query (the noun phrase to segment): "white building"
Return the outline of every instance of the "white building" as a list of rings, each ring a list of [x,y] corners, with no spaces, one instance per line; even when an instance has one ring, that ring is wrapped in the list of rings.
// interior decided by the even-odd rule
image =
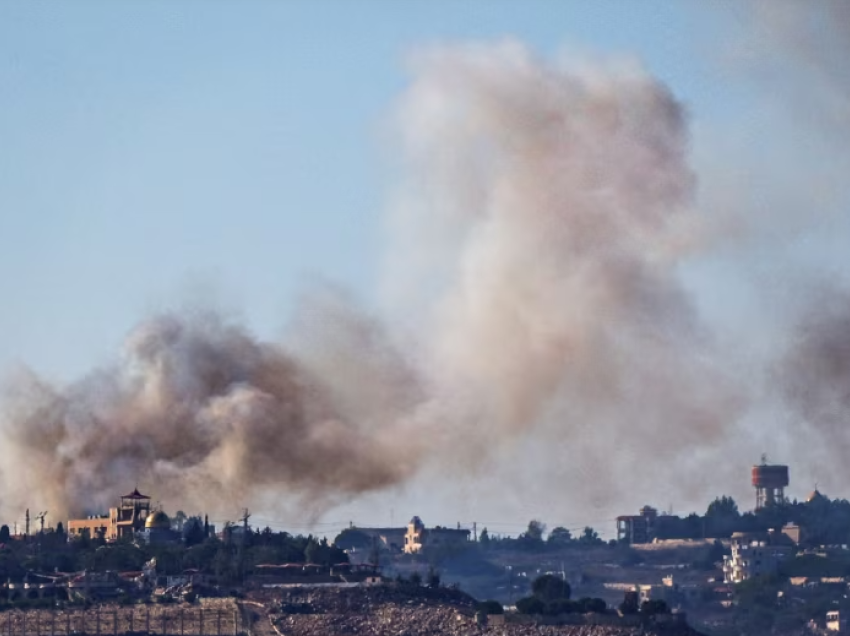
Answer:
[[[847,633],[847,619],[842,617],[840,610],[833,610],[826,613],[826,630],[828,631],[842,633]]]
[[[723,570],[725,583],[739,583],[755,576],[775,573],[781,561],[788,557],[791,551],[790,546],[772,544],[766,535],[749,533],[733,533],[731,541],[731,555],[724,557]]]

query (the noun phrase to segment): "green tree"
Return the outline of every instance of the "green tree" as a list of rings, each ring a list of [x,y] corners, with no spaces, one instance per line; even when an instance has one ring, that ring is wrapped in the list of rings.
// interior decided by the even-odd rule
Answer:
[[[185,512],[179,509],[172,518],[172,526],[174,530],[178,531],[182,531],[184,524],[188,518]]]
[[[427,581],[428,587],[435,589],[440,587],[441,580],[440,575],[436,569],[432,566],[428,570]]]
[[[597,532],[592,528],[593,527],[588,526],[584,528],[584,529],[581,535],[578,540],[582,545],[600,545],[604,543],[600,538]]]
[[[190,517],[183,522],[182,527],[183,540],[186,546],[189,547],[197,545],[201,543],[205,540],[205,535],[203,526],[203,522],[200,517],[194,516],[196,517]]]
[[[627,615],[636,614],[639,610],[639,599],[637,591],[630,590],[625,592],[623,602],[620,604],[619,609],[622,614]]]
[[[488,615],[499,615],[504,614],[504,608],[501,602],[494,600],[488,600],[477,603],[476,610],[482,612]]]
[[[8,525],[4,525],[0,526],[0,543],[9,543],[11,538],[10,534],[10,530]]]
[[[559,526],[553,529],[550,533],[547,539],[547,544],[553,547],[563,547],[569,545],[572,541],[572,534],[568,529]]]
[[[544,523],[538,520],[531,520],[524,535],[529,540],[535,542],[542,542],[546,527]]]
[[[532,593],[534,597],[538,598],[545,603],[558,600],[569,600],[571,592],[570,585],[563,579],[557,576],[550,574],[545,574],[535,579],[532,584]]]
[[[353,549],[363,550],[371,548],[372,544],[372,540],[370,536],[356,528],[347,528],[340,532],[334,540],[334,545],[345,550]]]
[[[479,537],[479,542],[484,549],[490,547],[491,537],[490,539],[489,533],[486,526],[482,531]]]
[[[737,504],[732,497],[726,496],[716,498],[709,504],[705,516],[708,517],[727,517],[738,518],[740,515]]]
[[[670,610],[666,602],[661,599],[651,599],[643,602],[640,608],[640,613],[650,616],[660,614],[669,614]]]

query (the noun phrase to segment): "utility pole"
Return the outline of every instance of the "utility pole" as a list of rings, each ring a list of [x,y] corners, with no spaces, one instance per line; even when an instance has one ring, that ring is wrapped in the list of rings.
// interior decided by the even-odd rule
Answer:
[[[477,522],[474,521],[473,524],[473,528],[474,542],[477,542],[478,540],[477,527]]]
[[[245,571],[245,552],[248,529],[248,520],[251,516],[247,508],[243,509],[243,514],[241,518],[243,529],[239,552],[239,560],[240,580],[242,585],[244,585]]]
[[[28,537],[30,533],[30,512],[28,508],[26,509],[25,518],[25,537]]]
[[[47,511],[43,511],[38,514],[35,518],[39,520],[40,524],[40,533],[42,534],[44,533],[45,519],[48,513]]]

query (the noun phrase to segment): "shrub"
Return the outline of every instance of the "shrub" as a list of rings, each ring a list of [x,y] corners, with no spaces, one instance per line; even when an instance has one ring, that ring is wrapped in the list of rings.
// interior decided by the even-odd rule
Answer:
[[[650,616],[660,614],[669,614],[670,610],[666,602],[660,599],[651,599],[643,602],[640,609],[641,613]]]
[[[501,603],[495,600],[486,600],[488,601],[479,602],[476,607],[476,610],[488,615],[499,615],[504,613],[504,609]]]
[[[526,597],[519,599],[516,603],[516,607],[519,614],[543,614],[546,608],[544,602],[540,599],[534,596]]]

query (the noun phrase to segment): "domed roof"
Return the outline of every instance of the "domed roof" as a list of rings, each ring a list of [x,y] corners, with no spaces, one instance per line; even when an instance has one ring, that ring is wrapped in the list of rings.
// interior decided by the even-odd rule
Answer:
[[[163,511],[159,510],[150,514],[145,521],[145,529],[169,529],[171,524],[168,516]]]
[[[807,501],[809,503],[825,499],[825,496],[821,494],[817,488],[808,496]]]

